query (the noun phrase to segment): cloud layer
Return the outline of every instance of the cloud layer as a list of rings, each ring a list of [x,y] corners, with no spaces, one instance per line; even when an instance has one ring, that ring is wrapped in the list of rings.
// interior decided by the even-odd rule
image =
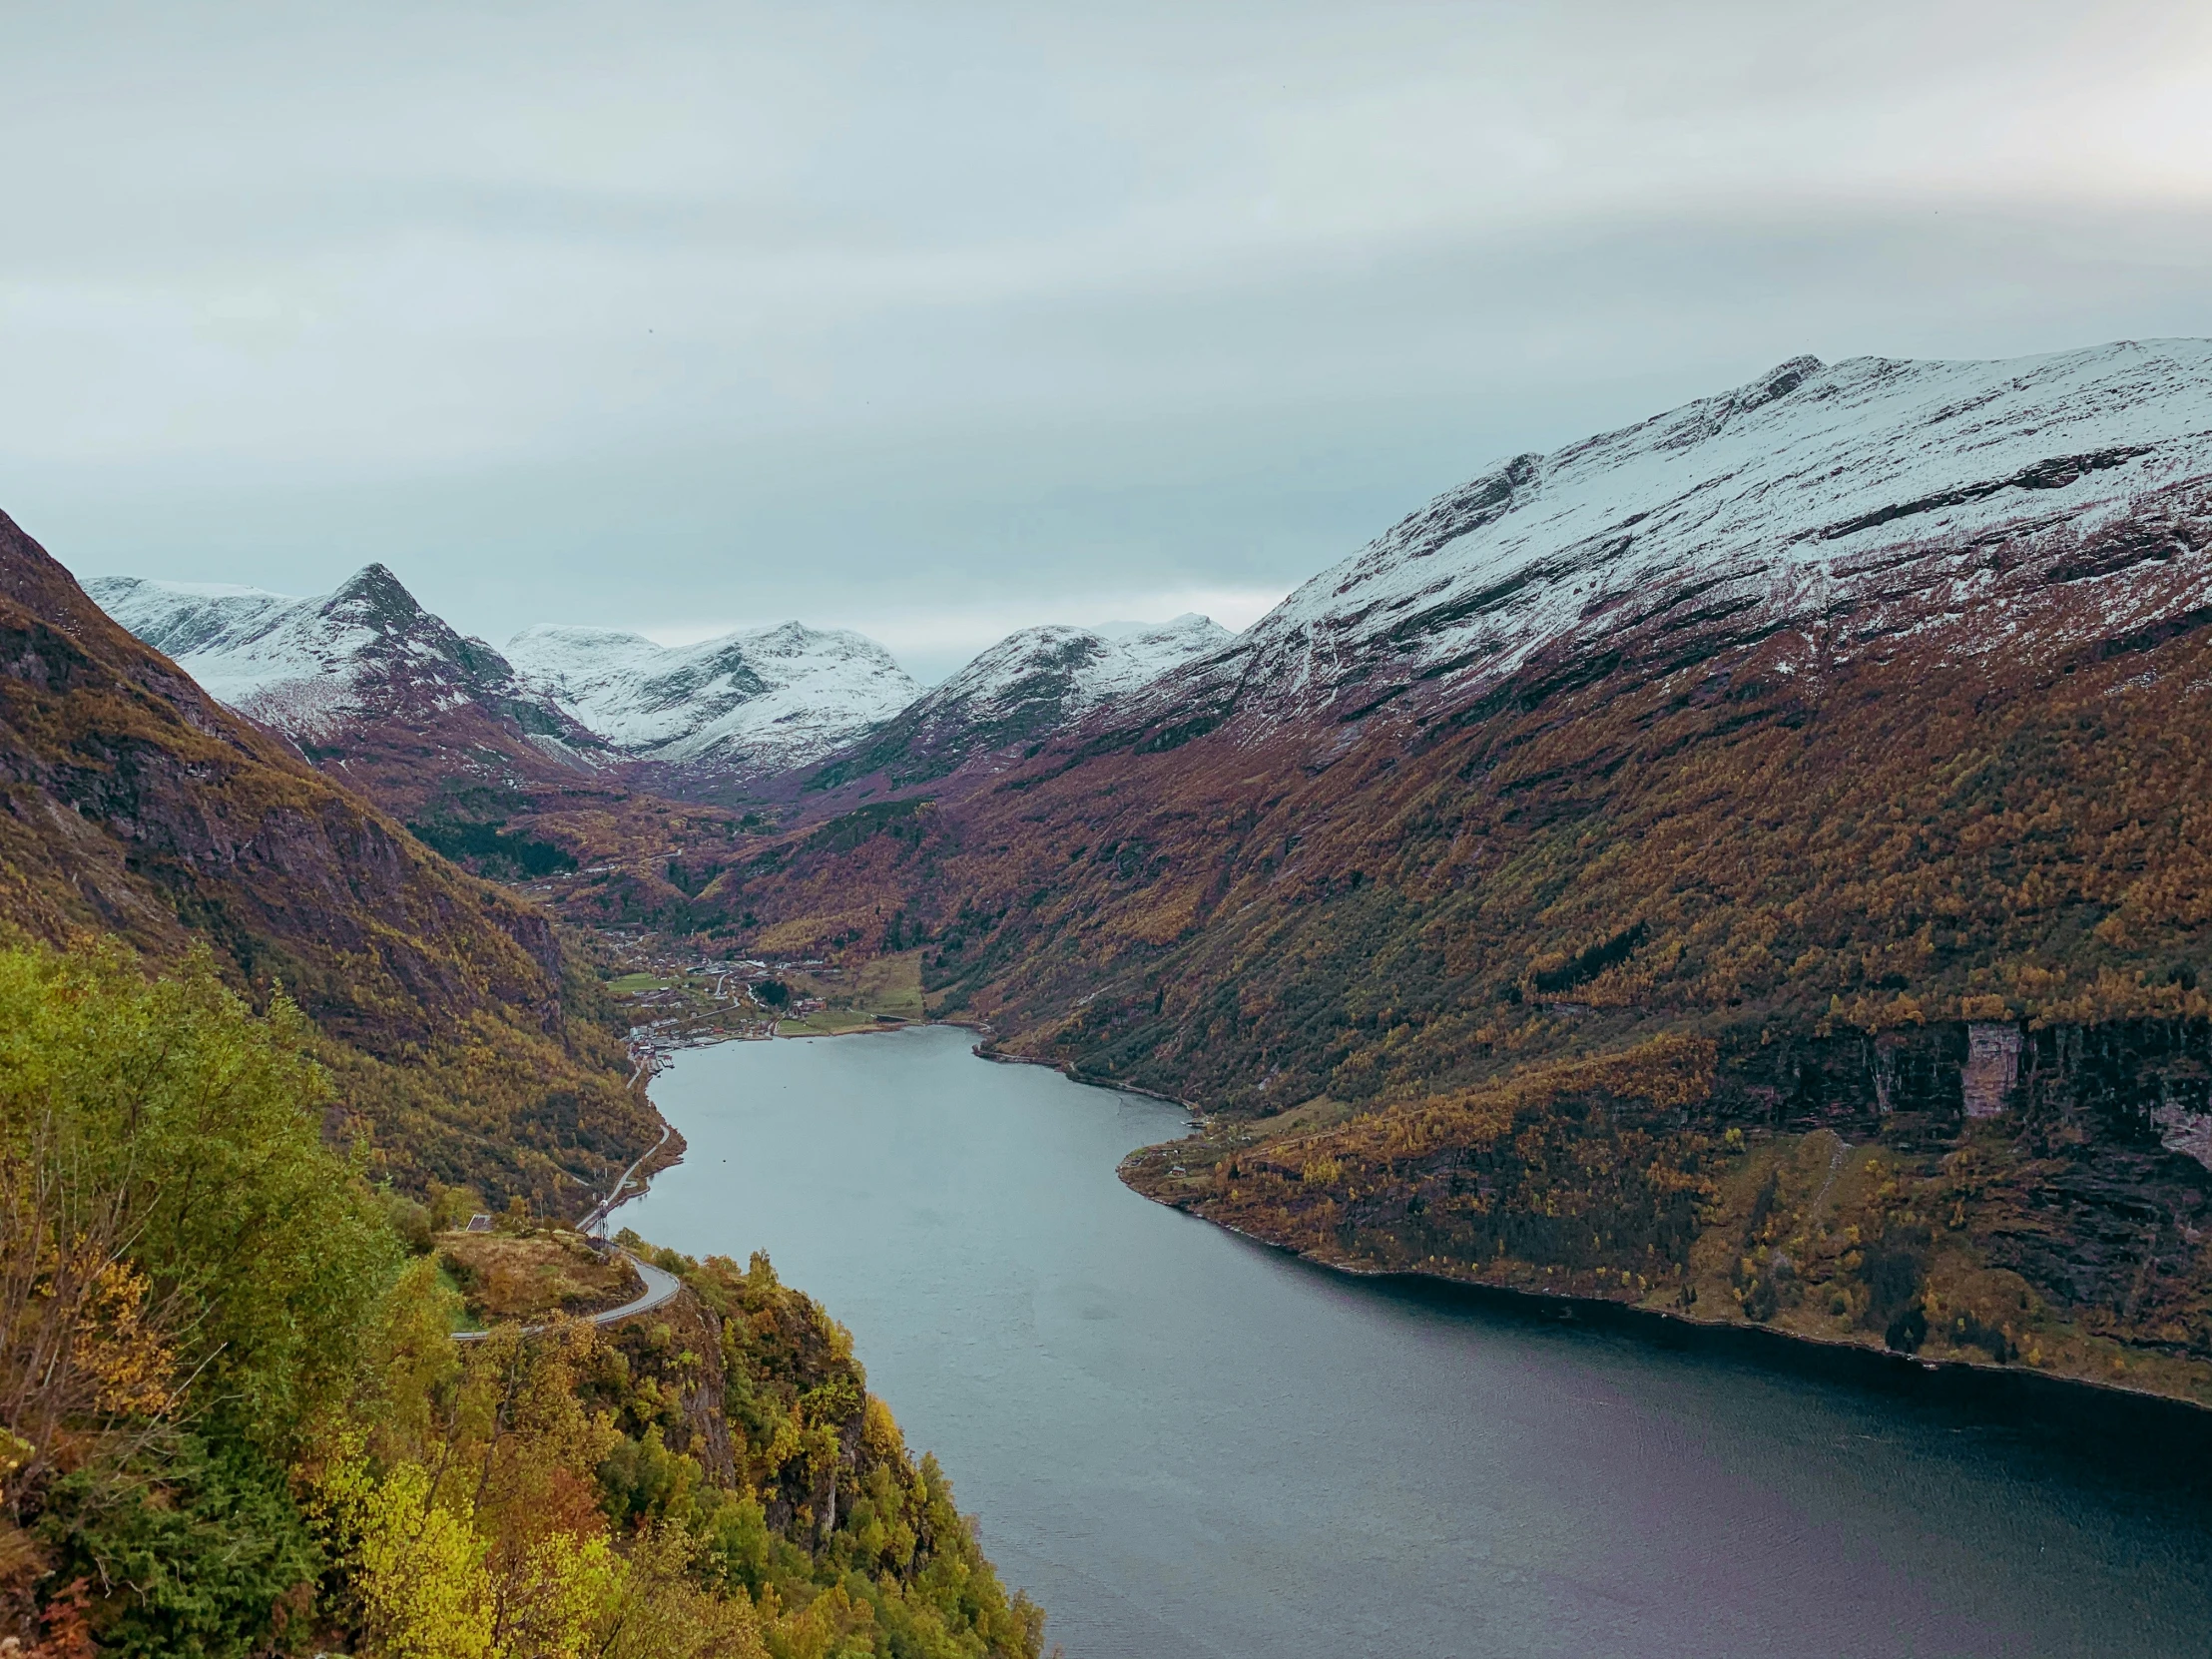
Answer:
[[[0,249],[0,501],[80,568],[314,590],[379,557],[458,623],[497,638],[535,620],[611,622],[669,635],[786,618],[874,629],[929,675],[1020,622],[1166,616],[1205,594],[1248,611],[1500,452],[1545,447],[1745,378],[1791,354],[2005,355],[2128,335],[2212,332],[2212,24],[2191,6],[2006,5],[703,6],[65,7],[0,22],[13,87],[0,126],[9,233]]]

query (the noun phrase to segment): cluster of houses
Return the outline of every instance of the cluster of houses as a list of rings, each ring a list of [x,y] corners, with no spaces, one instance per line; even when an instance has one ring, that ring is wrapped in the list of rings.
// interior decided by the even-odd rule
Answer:
[[[618,960],[633,971],[651,973],[666,983],[631,996],[631,1006],[649,1017],[632,1026],[628,1038],[634,1062],[648,1075],[660,1068],[662,1054],[725,1040],[765,1039],[775,1036],[779,1019],[803,1017],[827,1006],[820,997],[791,994],[779,976],[799,971],[821,978],[839,978],[841,970],[820,959],[767,960],[754,958],[682,959],[650,955],[643,936],[619,930],[604,930],[601,935],[615,950]]]

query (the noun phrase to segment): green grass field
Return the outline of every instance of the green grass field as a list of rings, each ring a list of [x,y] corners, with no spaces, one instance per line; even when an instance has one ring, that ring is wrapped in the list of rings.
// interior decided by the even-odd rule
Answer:
[[[883,1027],[889,1022],[875,1018],[879,1013],[899,1021],[918,1022],[925,1018],[920,976],[920,950],[876,958],[860,965],[851,981],[824,979],[796,972],[785,975],[797,992],[822,998],[829,1006],[810,1015],[779,1018],[778,1033],[787,1036],[839,1034]]]
[[[452,1329],[456,1331],[483,1331],[486,1327],[462,1305],[456,1305],[453,1315]],[[459,1296],[464,1295],[463,1287],[443,1261],[436,1264],[437,1279],[441,1287]]]

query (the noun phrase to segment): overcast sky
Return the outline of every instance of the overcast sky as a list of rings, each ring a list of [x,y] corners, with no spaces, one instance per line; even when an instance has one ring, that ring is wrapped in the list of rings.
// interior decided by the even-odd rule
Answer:
[[[111,6],[0,5],[0,503],[74,569],[320,591],[379,558],[435,610],[496,642],[538,620],[629,626],[670,641],[791,618],[869,631],[930,679],[1016,625],[1162,618],[1193,607],[1241,627],[1292,586],[1501,453],[1546,448],[1742,381],[1792,354],[1997,356],[2212,329],[2212,6],[2035,0],[1559,4],[916,4]]]

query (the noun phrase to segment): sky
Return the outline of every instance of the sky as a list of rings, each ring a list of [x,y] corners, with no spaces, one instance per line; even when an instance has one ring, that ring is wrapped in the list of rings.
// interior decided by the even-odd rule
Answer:
[[[631,628],[672,644],[789,618],[867,631],[931,680],[1016,626],[1159,620],[1193,608],[1242,628],[1296,585],[1500,455],[1549,448],[1739,383],[1796,354],[1983,357],[2212,330],[2212,6],[2067,0],[1258,4],[652,4],[0,5],[0,505],[73,570],[321,592],[376,559],[455,625],[498,643],[540,621]]]

